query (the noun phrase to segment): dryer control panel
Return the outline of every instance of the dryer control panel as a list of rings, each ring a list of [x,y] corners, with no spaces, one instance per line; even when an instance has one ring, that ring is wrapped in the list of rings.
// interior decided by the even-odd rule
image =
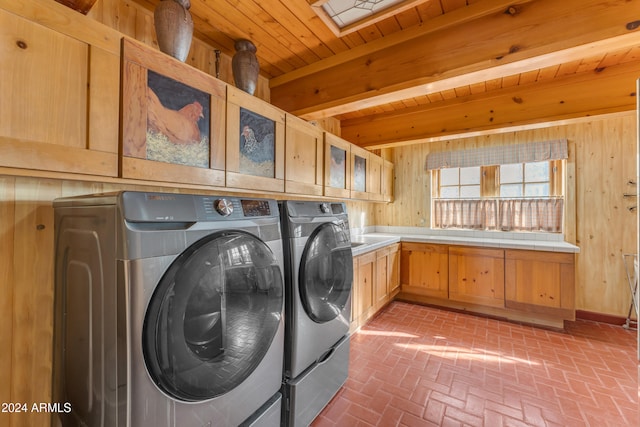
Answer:
[[[200,220],[236,219],[258,217],[268,217],[277,216],[277,209],[273,209],[278,206],[274,200],[264,199],[249,199],[230,197],[201,196],[196,203],[200,212],[204,213],[204,217],[199,215]]]
[[[268,199],[258,199],[217,196],[139,192],[122,192],[124,216],[126,220],[133,222],[184,222],[234,220],[252,217],[278,217],[277,201]]]

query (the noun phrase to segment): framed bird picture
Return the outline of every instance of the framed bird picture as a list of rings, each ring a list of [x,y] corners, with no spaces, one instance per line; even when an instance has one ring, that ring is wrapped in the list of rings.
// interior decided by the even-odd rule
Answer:
[[[262,116],[240,106],[239,143],[239,148],[240,152],[239,157],[239,171],[244,174],[273,178],[275,174],[275,121],[263,116]]]
[[[122,115],[120,154],[120,176],[127,178],[219,186],[225,186],[225,138],[226,84],[159,51],[133,40],[123,39],[122,83],[121,87]]]
[[[280,192],[284,192],[284,157],[285,135],[285,113],[273,106],[236,88],[229,86],[227,91],[226,186],[231,187]]]
[[[369,172],[369,152],[361,147],[355,146],[351,148],[351,172],[350,176],[351,182],[351,187],[350,198],[357,199],[362,199],[366,200],[369,199],[369,184],[368,180]]]
[[[208,168],[210,161],[209,132],[210,118],[210,94],[194,88],[148,69],[147,80],[147,126],[145,150],[146,159],[169,163]]]
[[[351,193],[351,187],[352,183],[351,176],[352,167],[351,156],[351,144],[345,140],[335,135],[325,132],[324,136],[325,152],[324,156],[325,160],[324,165],[324,195],[334,197],[349,198]]]

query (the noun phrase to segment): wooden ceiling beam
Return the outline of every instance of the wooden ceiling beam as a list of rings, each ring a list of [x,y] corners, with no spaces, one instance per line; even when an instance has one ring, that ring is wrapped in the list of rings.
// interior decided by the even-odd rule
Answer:
[[[389,147],[441,139],[447,137],[538,123],[579,118],[634,110],[636,106],[635,82],[640,74],[640,60],[607,68],[539,82],[439,102],[407,109],[341,121],[341,136],[347,140],[363,147],[372,148]]]
[[[511,2],[512,7],[499,0],[488,0],[479,2],[426,22],[423,28],[402,31],[375,43],[370,43],[271,80],[271,101],[280,108],[307,119],[325,118],[382,104],[524,72],[567,62],[571,58],[579,59],[594,56],[612,49],[640,45],[640,32],[637,25],[640,20],[640,3],[635,1],[615,0],[538,0],[527,2]]]

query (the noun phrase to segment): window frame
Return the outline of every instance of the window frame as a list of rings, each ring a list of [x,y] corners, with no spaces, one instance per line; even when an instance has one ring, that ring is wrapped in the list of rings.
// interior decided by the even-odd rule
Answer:
[[[500,165],[492,165],[490,166],[480,166],[480,199],[493,198],[499,198],[508,199],[508,197],[500,197]],[[549,195],[544,197],[564,197],[564,173],[566,160],[563,159],[559,160],[549,160]],[[441,199],[441,169],[433,169],[431,172],[431,182],[432,186],[431,193],[432,199]],[[538,161],[533,162],[513,163],[523,165],[530,163],[541,163]],[[524,166],[523,167],[523,179],[522,183],[526,184],[524,176]],[[531,196],[516,197],[519,198],[531,198]],[[458,180],[458,188],[462,186]],[[457,199],[464,199],[461,196]],[[455,168],[460,170],[461,168]]]

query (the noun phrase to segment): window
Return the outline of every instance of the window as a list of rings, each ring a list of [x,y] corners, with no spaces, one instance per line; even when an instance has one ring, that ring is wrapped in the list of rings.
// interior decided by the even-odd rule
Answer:
[[[564,160],[554,160],[485,166],[455,167],[432,170],[432,227],[437,228],[457,228],[510,231],[534,231],[561,232],[564,206],[562,197]]]
[[[462,150],[431,152],[426,157],[426,168],[431,171],[432,228],[461,228],[486,230],[562,232],[564,209],[563,191],[565,184],[564,163],[568,156],[568,144],[566,139],[491,146]]]
[[[562,161],[548,161],[546,162],[536,162],[477,167],[447,168],[432,171],[433,197],[443,199],[484,198],[490,197],[511,198],[520,198],[562,196]]]
[[[500,186],[499,195],[503,198],[538,197],[548,197],[550,194],[550,162],[536,162],[532,163],[510,164],[499,166]]]
[[[480,167],[466,167],[464,168],[458,168],[442,169],[440,172],[440,198],[480,198]]]

